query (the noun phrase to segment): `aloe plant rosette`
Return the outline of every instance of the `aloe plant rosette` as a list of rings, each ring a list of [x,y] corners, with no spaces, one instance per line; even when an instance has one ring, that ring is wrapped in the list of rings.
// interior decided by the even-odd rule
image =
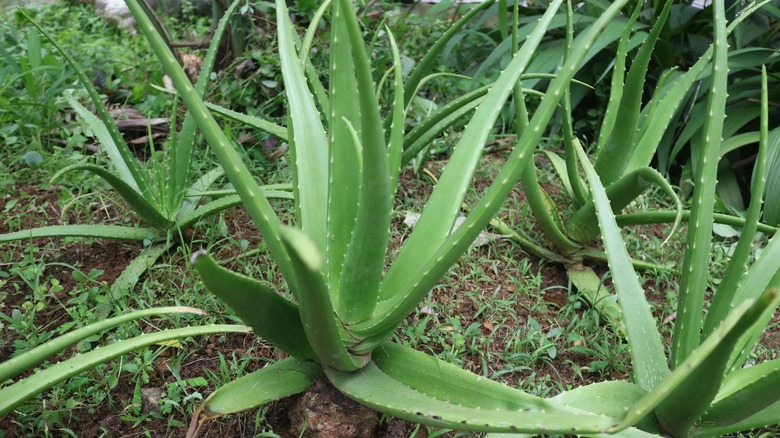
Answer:
[[[690,382],[697,367],[681,366],[670,374],[664,360],[652,362],[638,372],[637,383],[613,382],[574,389],[553,400],[536,397],[466,371],[425,354],[388,341],[393,332],[470,245],[493,216],[520,177],[583,58],[604,25],[621,10],[628,0],[615,2],[580,36],[569,58],[555,77],[503,169],[458,229],[451,231],[493,123],[534,53],[562,0],[555,0],[474,113],[414,229],[387,269],[386,262],[391,214],[403,149],[404,93],[399,53],[391,33],[387,32],[394,54],[394,94],[388,130],[384,129],[371,72],[370,61],[352,1],[334,0],[332,8],[329,80],[327,94],[315,75],[307,75],[306,53],[297,53],[295,36],[284,1],[276,1],[279,47],[288,107],[288,125],[295,204],[295,227],[283,225],[253,178],[135,0],[127,2],[144,32],[255,222],[294,299],[289,300],[261,282],[223,268],[205,252],[193,253],[192,262],[208,289],[231,307],[260,336],[292,356],[223,386],[208,397],[193,420],[192,433],[208,419],[247,409],[302,391],[323,375],[344,394],[377,410],[412,421],[461,430],[502,432],[645,436],[658,432],[657,422],[642,423],[664,403],[667,395]],[[758,307],[749,305],[732,316],[687,361],[706,361],[723,340],[743,329]],[[643,349],[658,353],[660,340]]]

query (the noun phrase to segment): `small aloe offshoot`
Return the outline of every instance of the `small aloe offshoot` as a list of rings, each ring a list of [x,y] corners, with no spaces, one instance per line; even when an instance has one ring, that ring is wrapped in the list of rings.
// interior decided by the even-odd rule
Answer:
[[[38,238],[63,237],[83,237],[158,242],[143,251],[128,267],[111,289],[116,297],[131,289],[140,274],[155,262],[158,257],[171,247],[181,231],[195,224],[202,219],[239,204],[240,198],[232,193],[199,206],[205,192],[224,175],[219,166],[190,183],[191,163],[194,152],[197,126],[191,114],[186,114],[180,132],[176,132],[177,120],[172,121],[172,134],[165,146],[166,152],[153,152],[164,156],[150,160],[145,165],[137,159],[126,143],[92,83],[76,61],[41,27],[33,23],[65,58],[76,73],[81,84],[85,87],[98,114],[94,115],[71,96],[66,96],[70,105],[95,134],[100,146],[99,153],[109,160],[111,168],[94,164],[78,164],[62,169],[51,178],[53,182],[66,173],[81,170],[90,172],[104,179],[127,203],[137,216],[148,227],[141,227],[77,224],[56,225],[16,231],[0,235],[0,243]],[[220,40],[226,28],[228,19],[239,3],[235,2],[227,11],[217,27],[195,87],[199,95],[203,95],[215,61]],[[289,198],[293,197],[284,186],[264,188],[268,197]]]
[[[735,346],[778,301],[773,291],[743,300],[675,370],[669,368],[650,311],[632,269],[602,187],[588,162],[584,162],[611,262],[626,274],[619,279],[622,311],[630,317],[626,327],[635,364],[634,382],[610,382],[578,388],[548,400],[534,396],[466,371],[388,340],[400,323],[456,261],[489,222],[529,164],[533,152],[586,53],[604,25],[617,15],[627,0],[612,3],[580,37],[560,72],[553,80],[504,167],[459,228],[451,232],[491,128],[563,1],[555,0],[477,108],[415,227],[387,270],[385,266],[393,195],[398,180],[405,100],[398,50],[391,34],[387,34],[394,52],[394,99],[387,131],[381,119],[366,48],[351,0],[332,1],[329,87],[326,100],[307,84],[305,54],[296,52],[296,40],[284,0],[276,1],[279,47],[288,105],[288,124],[295,199],[295,227],[284,227],[241,160],[135,0],[127,0],[141,28],[175,84],[260,231],[295,300],[288,300],[264,283],[225,269],[203,251],[193,254],[192,262],[209,290],[228,304],[258,335],[289,353],[291,357],[225,385],[210,395],[194,416],[190,433],[196,434],[205,421],[299,392],[324,375],[338,390],[376,410],[415,422],[461,430],[516,433],[639,436],[656,436],[664,429],[678,436],[694,435],[686,424],[699,409],[676,415],[675,404],[696,385],[722,371]],[[743,422],[765,414],[764,406],[752,405]],[[757,271],[767,272],[776,261],[766,257],[757,263]],[[696,432],[707,432],[706,425],[696,424]],[[718,400],[714,393],[700,405]]]

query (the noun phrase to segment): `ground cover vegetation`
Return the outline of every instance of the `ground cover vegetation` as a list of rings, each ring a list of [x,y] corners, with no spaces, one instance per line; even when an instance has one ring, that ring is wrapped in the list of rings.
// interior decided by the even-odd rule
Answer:
[[[313,2],[234,2],[217,26],[199,78],[187,74],[171,41],[207,29],[203,19],[156,18],[141,1],[130,1],[141,35],[131,42],[80,6],[62,5],[25,13],[11,11],[3,32],[2,134],[8,147],[2,163],[3,259],[0,271],[2,346],[0,350],[0,428],[6,436],[54,434],[100,436],[121,434],[282,436],[333,432],[300,406],[326,382],[370,409],[354,436],[527,435],[714,436],[740,433],[773,435],[780,417],[777,306],[780,260],[772,210],[778,172],[777,87],[778,9],[770,2],[745,5],[720,1],[701,11],[679,2],[551,3],[542,8],[503,1],[484,4],[461,17],[445,4],[419,16],[390,3]],[[120,133],[112,110],[133,106],[142,112],[141,134]],[[96,33],[106,49],[106,65],[88,66],[78,39]],[[247,40],[211,73],[231,14],[230,36]],[[64,8],[74,12],[85,33],[58,21]],[[167,131],[155,137],[151,120],[169,115]],[[137,242],[110,243],[121,230],[138,237]],[[158,87],[167,73],[178,94]]]

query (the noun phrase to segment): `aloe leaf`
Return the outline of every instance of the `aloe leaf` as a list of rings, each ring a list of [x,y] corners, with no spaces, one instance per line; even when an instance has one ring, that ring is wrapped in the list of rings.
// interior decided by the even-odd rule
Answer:
[[[768,90],[766,70],[765,67],[762,71],[762,98],[759,148],[755,163],[753,175],[753,183],[751,187],[751,200],[745,220],[745,226],[740,234],[739,241],[726,270],[714,294],[704,322],[702,336],[706,337],[726,316],[730,309],[741,278],[746,269],[749,256],[752,251],[756,231],[760,217],[766,182],[766,158],[768,142]]]
[[[485,97],[483,104],[479,106],[463,134],[438,183],[434,189],[418,222],[388,272],[382,285],[381,298],[386,299],[404,289],[410,276],[420,271],[449,235],[458,213],[472,176],[481,155],[483,145],[488,137],[491,128],[509,94],[533,55],[552,17],[562,2],[558,1],[551,4],[545,16],[540,20],[539,25]]]
[[[120,240],[135,240],[139,241],[148,240],[154,240],[159,237],[157,230],[150,228],[126,227],[106,225],[56,225],[52,226],[47,226],[14,232],[0,235],[0,243],[16,241],[36,238],[67,237],[81,237],[102,238]]]
[[[709,268],[714,205],[720,140],[721,142],[727,94],[728,67],[725,14],[723,0],[715,0],[714,5],[714,22],[715,34],[712,76],[712,83],[708,99],[708,107],[702,146],[697,159],[699,164],[695,177],[691,213],[687,242],[687,248],[683,261],[677,312],[674,328],[672,347],[672,362],[674,366],[679,365],[699,343],[702,318],[704,295],[709,274]]]
[[[281,241],[280,232],[280,222],[269,202],[264,196],[260,187],[242,161],[241,157],[231,144],[213,118],[181,68],[138,4],[138,0],[125,0],[136,19],[139,28],[144,34],[165,70],[171,78],[197,123],[207,141],[211,146],[226,174],[244,203],[245,207],[259,230],[274,259],[291,288],[295,289],[294,278],[291,262]]]
[[[297,291],[299,310],[305,336],[320,362],[326,365],[346,371],[352,371],[364,365],[368,357],[355,356],[348,352],[342,337],[343,331],[341,324],[335,313],[322,270],[323,260],[314,243],[301,231],[294,228],[283,228],[283,240],[290,254],[300,288]]]
[[[347,0],[337,0],[351,44],[357,85],[360,116],[359,143],[361,147],[362,169],[360,173],[359,196],[354,228],[352,232],[342,268],[339,296],[339,315],[346,324],[363,321],[370,317],[376,304],[376,296],[384,267],[391,218],[392,202],[386,145],[368,56],[352,3]]]
[[[395,37],[390,29],[386,28],[385,30],[388,36],[393,56],[394,94],[389,138],[388,142],[387,163],[390,181],[390,197],[394,198],[401,168],[404,149],[404,134],[406,115],[404,104],[405,94],[403,88],[403,71],[401,61],[400,52]]]
[[[91,164],[76,164],[68,167],[55,174],[52,180],[59,178],[62,174],[74,171],[86,170],[99,176],[109,183],[112,187],[130,206],[140,219],[159,230],[164,231],[170,228],[175,223],[171,220],[160,210],[158,205],[151,203],[149,199],[140,193],[130,185],[120,176],[113,173],[103,167]]]
[[[532,158],[527,164],[521,178],[521,182],[528,205],[533,213],[534,217],[548,240],[564,254],[569,254],[579,249],[581,245],[571,239],[566,235],[562,221],[557,206],[547,192],[543,189],[539,183],[534,160]]]
[[[168,164],[168,181],[169,185],[166,190],[169,211],[178,212],[184,202],[187,185],[191,169],[191,164],[197,126],[196,122],[191,113],[187,112],[184,118],[181,131],[178,136],[172,137],[175,141],[170,144],[170,160]],[[222,38],[227,27],[230,17],[241,2],[238,0],[234,0],[224,13],[213,34],[206,56],[200,69],[195,87],[196,92],[202,98],[211,75]],[[175,124],[172,128],[172,133],[176,128]]]
[[[567,265],[567,276],[571,282],[577,289],[582,297],[596,309],[601,316],[605,318],[614,329],[620,334],[625,335],[625,325],[620,307],[617,303],[617,297],[611,293],[608,287],[603,283],[601,279],[592,269],[581,264],[572,263]]]
[[[595,204],[603,241],[623,317],[632,360],[635,381],[642,389],[649,390],[656,386],[669,372],[661,337],[658,331],[639,279],[631,264],[629,256],[614,218],[606,192],[595,170],[582,149],[578,147],[577,151],[585,172]]]
[[[446,240],[426,262],[399,268],[397,258],[382,285],[381,309],[376,312],[380,316],[359,326],[349,327],[371,337],[363,345],[368,346],[387,336],[394,328],[417,304],[468,247],[489,222],[514,186],[555,111],[565,88],[577,70],[582,58],[588,51],[599,33],[599,29],[615,16],[626,1],[620,0],[613,3],[594,23],[585,33],[573,50],[573,54],[550,85],[526,131],[522,135],[504,167],[467,218]],[[460,144],[469,146],[477,135],[483,135],[494,120],[495,111],[511,92],[519,76],[518,67],[522,67],[523,59],[519,57],[512,61],[487,96],[468,126]],[[560,2],[551,4],[535,32],[541,36]],[[390,283],[390,273],[394,269],[400,273],[396,284]],[[539,37],[535,34],[529,41],[534,41]]]
[[[213,112],[226,119],[242,123],[246,125],[266,132],[278,138],[283,141],[288,141],[288,131],[286,127],[283,127],[256,116],[252,116],[234,111],[220,106],[218,105],[206,102],[205,105]]]
[[[746,275],[737,291],[734,301],[735,305],[747,299],[752,299],[760,289],[751,290],[746,288],[762,287],[776,289],[780,288],[780,263],[775,259],[771,259],[772,256],[778,257],[777,250],[778,242],[773,238],[769,245],[765,248],[758,262],[753,265]],[[738,343],[731,360],[729,372],[732,372],[743,367],[770,323],[777,310],[777,302],[774,307],[767,308],[753,329],[744,334]],[[771,276],[767,283],[765,281],[767,276]]]
[[[104,137],[106,143],[101,142],[111,157],[112,163],[122,176],[129,181],[133,181],[139,192],[145,194],[150,190],[142,169],[125,142],[116,125],[104,105],[97,91],[90,80],[72,56],[61,48],[54,38],[44,29],[32,20],[24,11],[20,11],[52,44],[74,70],[82,86],[85,87],[102,121],[101,135],[107,131],[108,136]],[[75,100],[69,98],[71,105]]]
[[[192,226],[203,219],[214,215],[229,208],[241,205],[243,201],[238,195],[233,195],[211,201],[199,207],[192,212],[179,218],[171,229],[180,230],[188,228]],[[268,190],[260,187],[264,197],[268,199],[281,199],[294,200],[293,196],[291,192],[282,190]]]
[[[664,177],[654,169],[647,167],[634,170],[624,175],[605,189],[613,212],[616,215],[654,184],[661,188],[665,194],[671,198],[677,208],[672,228],[667,239],[673,235],[682,219],[682,205],[675,191]],[[584,243],[592,241],[598,237],[598,222],[595,211],[595,201],[589,201],[573,214],[567,227],[570,236],[576,240]]]
[[[467,431],[590,434],[605,431],[614,424],[615,419],[586,413],[576,414],[554,403],[519,391],[464,370],[415,350],[390,343],[385,343],[374,351],[374,360],[358,371],[348,373],[325,367],[326,376],[341,392],[376,410],[406,420],[429,425]]]
[[[156,244],[146,248],[132,260],[110,286],[110,291],[112,299],[119,299],[125,296],[132,291],[143,273],[153,265],[161,255],[174,246],[174,241],[170,239],[168,241]]]
[[[726,372],[733,349],[743,334],[750,330],[766,309],[776,307],[779,301],[776,290],[768,290],[756,300],[750,300],[737,307],[732,313],[698,348],[693,350],[686,361],[680,364],[675,371],[682,370],[690,375],[676,385],[675,389],[665,395],[663,400],[655,410],[657,416],[664,430],[674,436],[686,436],[697,420],[707,411],[716,395]],[[711,350],[705,357],[699,357],[699,350]],[[694,392],[697,397],[690,397]]]
[[[326,242],[326,229],[329,170],[328,143],[314,99],[308,87],[305,74],[296,52],[292,26],[285,3],[277,1],[277,14],[279,49],[288,105],[289,129],[293,135],[290,139],[291,155],[295,163],[292,167],[295,196],[297,203],[296,212],[299,216],[300,227],[315,243],[321,254],[325,254]]]
[[[311,50],[313,41],[319,26],[320,21],[321,21],[331,4],[333,0],[324,0],[315,13],[300,45],[300,50],[299,50],[301,66],[305,68],[309,63],[308,55]]]
[[[172,329],[142,335],[101,347],[57,363],[26,378],[9,386],[0,389],[0,416],[7,414],[21,403],[50,388],[56,384],[119,356],[138,349],[155,344],[175,339],[219,333],[250,333],[249,327],[237,325],[205,325],[200,326]]]
[[[652,113],[642,122],[647,128],[642,130],[643,134],[636,143],[633,149],[632,155],[628,162],[625,172],[649,165],[671,121],[687,94],[693,87],[694,82],[702,75],[713,56],[713,47],[711,46],[688,71],[679,77],[670,84],[667,92],[657,103]],[[726,32],[730,34],[746,19],[770,1],[768,0],[752,4],[746,8],[728,25]]]
[[[330,163],[327,219],[326,260],[326,270],[329,287],[334,293],[334,299],[339,307],[340,281],[344,264],[344,260],[355,225],[358,207],[363,159],[359,141],[352,136],[351,129],[361,130],[361,113],[358,104],[359,92],[355,84],[355,68],[352,53],[352,46],[345,20],[343,8],[337,1],[332,10],[333,15],[331,35],[330,70]]]
[[[710,427],[722,427],[737,423],[758,413],[780,400],[780,358],[736,371],[726,378],[711,406],[697,424],[697,426]]]
[[[196,436],[199,430],[209,421],[225,415],[259,407],[266,403],[303,392],[322,376],[322,370],[318,364],[293,358],[286,358],[278,362],[231,381],[212,392],[194,413],[188,436]]]
[[[185,313],[201,315],[206,315],[205,311],[189,307],[176,306],[178,307],[159,307],[135,311],[122,315],[96,322],[64,334],[30,350],[6,360],[0,364],[0,383],[15,377],[39,364],[45,360],[61,352],[67,348],[91,336],[126,322],[133,321],[137,319],[175,313]]]
[[[677,211],[665,210],[656,210],[621,214],[616,216],[617,223],[621,226],[642,225],[662,223],[672,223],[675,219],[678,213]],[[719,213],[714,213],[713,218],[715,223],[728,225],[743,228],[745,225],[745,219],[735,216]],[[778,229],[763,223],[759,223],[757,230],[763,233],[772,234],[777,233]],[[683,210],[680,218],[681,222],[687,222],[690,218],[690,211]]]
[[[698,438],[707,438],[717,436],[726,436],[736,433],[769,426],[776,426],[778,417],[780,419],[780,400],[765,409],[741,421],[736,423],[721,427],[698,427],[694,429],[692,436]]]
[[[220,165],[202,175],[198,178],[186,189],[183,202],[179,205],[176,217],[177,221],[182,217],[191,213],[198,208],[203,195],[218,179],[224,176],[224,170]]]
[[[597,153],[601,151],[606,144],[607,140],[614,128],[619,109],[622,103],[622,99],[626,66],[626,61],[629,50],[628,46],[631,34],[644,4],[640,2],[637,2],[618,43],[611,79],[609,99],[600,130],[597,142]]]
[[[303,326],[297,305],[282,297],[273,290],[258,281],[221,267],[203,251],[197,251],[191,255],[191,261],[208,290],[219,298],[235,312],[241,320],[252,327],[257,336],[276,345],[290,354],[300,359],[310,359],[316,357],[306,340]]]
[[[673,1],[666,0],[663,8],[645,41],[632,61],[621,96],[620,106],[617,111],[616,119],[606,143],[599,151],[595,165],[595,169],[606,186],[610,185],[622,176],[632,153],[632,148],[636,138],[646,75],[654,47],[669,15]]]
[[[768,150],[769,155],[767,161],[767,178],[764,203],[764,221],[771,225],[776,227],[780,225],[780,199],[775,196],[771,196],[771,194],[780,192],[780,128],[776,128],[771,131],[768,138]]]

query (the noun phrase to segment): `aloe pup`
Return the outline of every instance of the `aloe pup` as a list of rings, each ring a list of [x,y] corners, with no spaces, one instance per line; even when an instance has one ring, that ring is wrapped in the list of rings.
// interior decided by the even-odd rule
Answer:
[[[295,227],[283,226],[259,187],[135,0],[128,4],[259,229],[295,300],[287,300],[263,283],[225,269],[204,252],[194,253],[192,262],[209,290],[227,303],[261,337],[290,353],[291,357],[227,384],[210,395],[193,419],[191,434],[207,420],[300,392],[324,374],[336,388],[360,402],[387,414],[430,425],[472,431],[634,436],[656,436],[663,431],[679,436],[707,436],[715,426],[702,420],[707,407],[717,408],[729,395],[718,390],[725,363],[743,337],[755,332],[754,324],[777,305],[777,299],[765,274],[778,272],[771,256],[754,264],[751,293],[721,320],[716,330],[672,370],[667,363],[661,340],[620,238],[599,179],[580,152],[594,198],[594,206],[614,270],[627,273],[617,281],[621,312],[628,315],[626,327],[635,370],[632,382],[605,382],[567,391],[552,399],[543,399],[494,382],[388,340],[396,328],[485,227],[530,163],[530,158],[589,47],[603,27],[628,2],[616,1],[582,34],[518,139],[518,144],[492,184],[459,228],[450,233],[494,120],[516,85],[562,0],[555,0],[476,110],[415,227],[387,270],[385,264],[390,212],[401,161],[405,99],[398,50],[391,34],[387,32],[395,57],[393,86],[395,94],[386,131],[380,115],[368,57],[352,1],[334,0],[332,7],[329,84],[327,93],[307,71],[306,54],[296,51],[296,40],[284,1],[276,1],[279,47],[288,105],[288,125],[295,200]],[[723,418],[718,427],[735,429],[765,421],[777,396],[771,394],[745,406],[740,417]],[[695,405],[680,410],[678,403],[700,385],[708,395]],[[777,377],[770,369],[760,376]],[[708,219],[697,211],[694,220]],[[743,385],[734,390],[745,396]],[[717,16],[722,21],[722,1]]]

